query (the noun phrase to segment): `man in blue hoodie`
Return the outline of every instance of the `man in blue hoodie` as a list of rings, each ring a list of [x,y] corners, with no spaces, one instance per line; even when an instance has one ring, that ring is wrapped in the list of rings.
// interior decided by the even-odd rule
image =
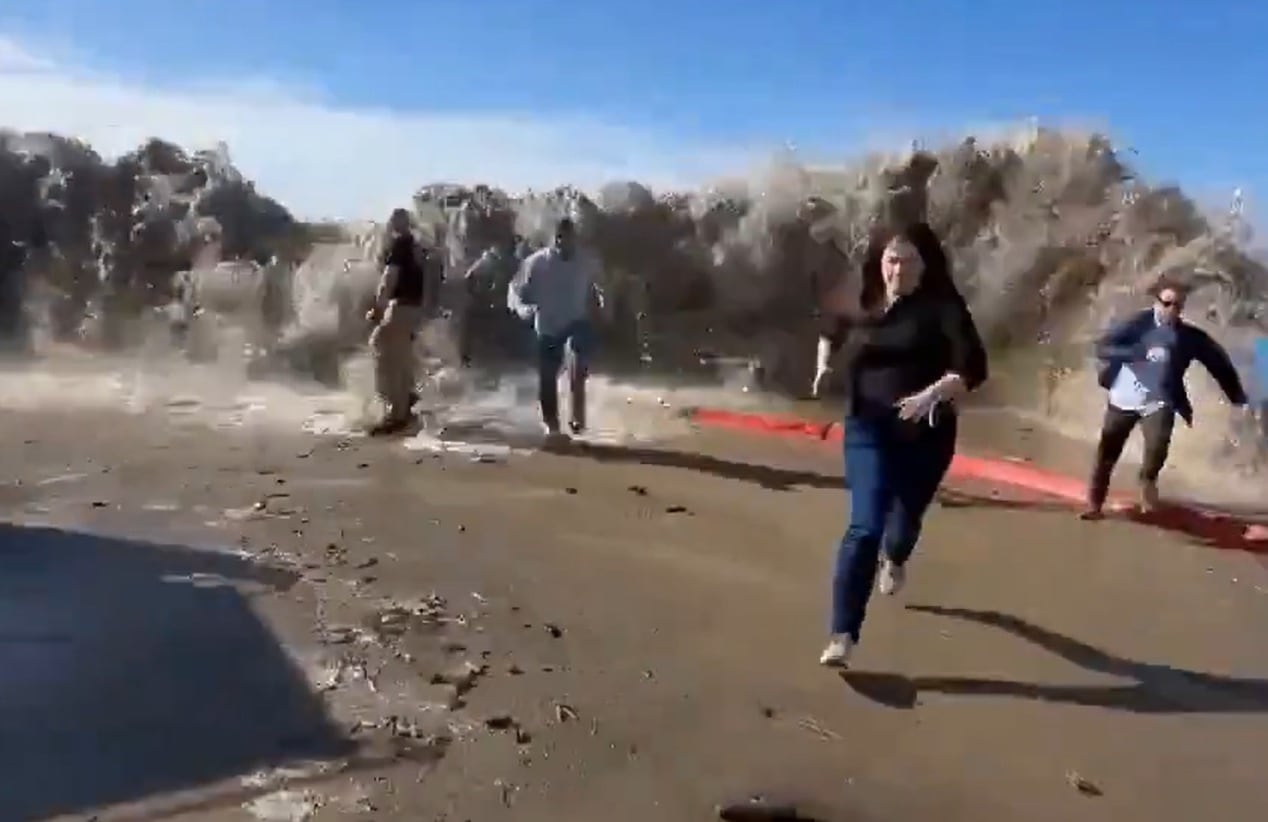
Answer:
[[[1088,491],[1088,507],[1082,516],[1086,519],[1101,518],[1114,468],[1133,428],[1139,423],[1144,437],[1144,456],[1139,475],[1141,512],[1148,512],[1158,505],[1157,479],[1167,458],[1176,415],[1192,426],[1193,409],[1184,384],[1184,376],[1191,362],[1198,360],[1215,380],[1232,405],[1247,408],[1247,396],[1233,363],[1224,349],[1205,332],[1181,319],[1188,291],[1178,283],[1164,281],[1155,288],[1155,304],[1110,328],[1097,344],[1097,357],[1103,362],[1099,375],[1100,385],[1110,392]]]

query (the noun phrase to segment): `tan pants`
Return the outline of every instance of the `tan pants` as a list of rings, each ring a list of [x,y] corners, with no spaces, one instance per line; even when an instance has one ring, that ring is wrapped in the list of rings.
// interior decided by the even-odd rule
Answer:
[[[410,416],[410,395],[415,389],[415,363],[413,340],[422,318],[422,310],[420,306],[406,305],[392,300],[380,321],[371,334],[369,343],[375,361],[376,390],[385,405],[386,417],[392,420],[401,420]]]

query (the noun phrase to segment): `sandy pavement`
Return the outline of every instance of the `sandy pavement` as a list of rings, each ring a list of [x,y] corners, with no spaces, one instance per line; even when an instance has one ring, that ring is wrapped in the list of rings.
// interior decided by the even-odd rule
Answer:
[[[932,512],[908,587],[898,599],[877,598],[851,674],[820,670],[830,558],[845,512],[837,454],[818,445],[705,433],[641,449],[613,446],[487,459],[409,452],[392,442],[212,430],[160,416],[99,411],[0,412],[0,579],[1,753],[6,764],[0,819],[97,819],[696,820],[712,818],[715,803],[756,794],[796,802],[807,819],[848,820],[1261,820],[1268,815],[1262,759],[1268,748],[1268,571],[1258,559],[1127,522],[1081,523],[1063,509],[1012,504],[974,489]]]

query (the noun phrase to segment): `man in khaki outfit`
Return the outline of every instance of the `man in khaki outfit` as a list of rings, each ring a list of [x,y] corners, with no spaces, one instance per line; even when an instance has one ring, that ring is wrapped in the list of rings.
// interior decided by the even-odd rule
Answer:
[[[394,433],[406,427],[411,420],[415,386],[413,340],[423,317],[426,287],[427,253],[412,235],[409,211],[397,208],[390,217],[388,242],[381,258],[382,274],[373,305],[366,318],[375,325],[369,340],[376,367],[376,390],[385,405],[384,419],[370,430],[378,435]]]

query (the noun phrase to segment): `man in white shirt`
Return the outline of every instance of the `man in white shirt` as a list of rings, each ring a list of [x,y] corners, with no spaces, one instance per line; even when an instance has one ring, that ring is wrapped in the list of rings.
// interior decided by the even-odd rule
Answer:
[[[603,296],[597,282],[599,263],[592,253],[578,247],[574,222],[567,217],[557,222],[553,244],[529,256],[510,285],[507,297],[508,308],[523,319],[532,319],[537,337],[537,356],[539,376],[539,399],[544,426],[551,437],[560,435],[557,383],[566,345],[571,352],[570,368],[571,406],[570,430],[577,435],[585,429],[585,386],[593,334],[589,317],[591,305],[603,306]]]

